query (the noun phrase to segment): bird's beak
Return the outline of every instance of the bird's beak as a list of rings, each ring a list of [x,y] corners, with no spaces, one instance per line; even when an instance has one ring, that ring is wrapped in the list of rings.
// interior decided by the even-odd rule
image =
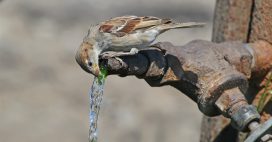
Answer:
[[[96,76],[98,76],[100,73],[100,69],[98,64],[93,64],[92,66],[88,66],[88,69],[91,71],[89,72]]]

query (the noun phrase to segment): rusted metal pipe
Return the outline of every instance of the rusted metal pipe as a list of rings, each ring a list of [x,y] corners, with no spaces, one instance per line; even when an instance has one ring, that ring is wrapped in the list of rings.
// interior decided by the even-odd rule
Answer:
[[[262,75],[266,73],[272,68],[272,45],[270,43],[263,40],[260,40],[248,45],[252,48],[253,52],[254,60],[254,66],[252,67],[252,71],[254,74],[255,75]]]
[[[139,54],[129,55],[125,55],[122,53],[111,52],[107,52],[101,55],[100,58],[100,66],[104,66],[108,69],[108,73],[109,75],[113,74],[117,74],[121,76],[135,75],[136,76],[140,78],[146,78],[153,79],[160,78],[164,75],[164,71],[163,71],[166,66],[166,61],[164,56],[162,52],[157,48],[150,48],[147,50],[142,50],[137,53]]]
[[[141,54],[138,54],[134,56],[126,56],[126,58],[118,57],[111,58],[105,59],[101,59],[100,64],[101,64],[106,67],[109,71],[109,75],[114,74],[118,74],[122,76],[133,75],[141,75],[145,73],[148,68],[149,64],[147,57]],[[123,60],[120,60],[121,59]]]
[[[272,68],[272,48],[270,44],[264,41],[259,41],[249,44],[245,44],[238,42],[227,42],[219,44],[201,40],[195,40],[183,46],[175,46],[170,43],[159,43],[152,48],[139,51],[139,53],[134,55],[124,55],[116,53],[106,55],[101,57],[101,65],[106,66],[109,70],[109,74],[118,74],[122,76],[135,75],[140,78],[144,78],[151,86],[155,86],[170,85],[176,88],[185,94],[198,104],[199,109],[206,115],[211,116],[222,114],[226,117],[231,118],[233,126],[242,131],[246,131],[250,130],[253,124],[248,127],[251,122],[258,122],[260,116],[256,110],[256,108],[248,104],[243,94],[248,90],[248,79],[254,76],[258,76]]]
[[[247,131],[252,130],[248,128],[248,124],[249,124],[254,121],[254,122],[259,120],[260,118],[260,116],[255,107],[252,106],[248,104],[246,99],[242,92],[241,92],[239,88],[235,88],[231,89],[224,91],[220,97],[216,100],[215,104],[226,118],[231,118],[232,122],[232,126],[241,131]]]

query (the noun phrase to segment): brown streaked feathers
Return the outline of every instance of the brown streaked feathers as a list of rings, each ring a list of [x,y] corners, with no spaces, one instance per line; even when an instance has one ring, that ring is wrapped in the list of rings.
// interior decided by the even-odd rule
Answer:
[[[142,17],[132,16],[125,16],[121,17],[117,17],[104,22],[100,24],[99,31],[102,32],[110,33],[120,37],[133,32],[136,30],[140,29],[149,28],[155,26],[164,24],[168,24],[172,22],[170,19],[161,19],[156,17],[146,16]]]

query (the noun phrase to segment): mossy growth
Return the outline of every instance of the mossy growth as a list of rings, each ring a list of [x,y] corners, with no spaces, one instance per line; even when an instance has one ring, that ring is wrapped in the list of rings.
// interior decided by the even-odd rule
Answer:
[[[258,104],[257,108],[259,112],[263,112],[262,111],[267,103],[270,101],[272,101],[272,91],[270,86],[272,85],[272,74],[271,72],[266,82],[263,93],[262,93],[259,101]]]
[[[106,67],[102,66],[101,68],[100,66],[100,74],[98,76],[98,80],[100,84],[104,83],[107,75],[108,75],[108,72]]]

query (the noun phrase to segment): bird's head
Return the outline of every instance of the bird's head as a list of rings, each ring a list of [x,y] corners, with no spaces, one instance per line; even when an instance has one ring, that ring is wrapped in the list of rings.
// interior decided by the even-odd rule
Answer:
[[[75,58],[77,62],[81,67],[84,70],[89,73],[91,73],[96,76],[98,76],[100,73],[98,58],[98,54],[99,54],[96,48],[95,47],[95,42],[86,41],[84,40],[81,44],[76,54]]]

